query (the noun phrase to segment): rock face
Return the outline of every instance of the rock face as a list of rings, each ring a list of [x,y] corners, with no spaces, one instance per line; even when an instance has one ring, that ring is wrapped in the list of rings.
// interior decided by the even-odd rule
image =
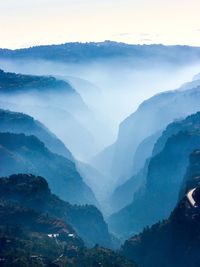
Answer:
[[[24,133],[26,135],[33,135],[35,136],[43,142],[47,147],[47,148],[53,152],[63,156],[72,161],[73,161],[73,157],[71,153],[62,142],[41,123],[32,117],[22,113],[16,112],[14,112],[7,110],[0,109],[0,132],[20,133]]]
[[[83,181],[81,177],[77,171],[74,163],[67,159],[63,157],[53,153],[48,150],[42,142],[33,136],[26,136],[23,134],[0,133],[0,159],[2,166],[0,170],[0,176],[6,176],[10,175],[14,173],[30,173],[44,176],[47,180],[53,192],[63,199],[72,203],[83,204],[98,204],[91,190]]]
[[[146,178],[149,162],[149,158],[151,157],[154,146],[155,143],[162,133],[160,132],[159,132],[143,140],[137,149],[134,157],[133,166],[135,166],[133,172],[137,173],[134,175],[124,183],[117,187],[111,195],[109,202],[111,209],[113,213],[118,211],[123,208],[129,204],[133,201],[134,194],[138,191],[140,187],[144,185]],[[146,163],[145,161],[146,158]]]
[[[114,180],[121,184],[125,180],[130,177],[142,166],[142,162],[139,160],[139,166],[133,166],[135,154],[138,147],[144,139],[155,134],[160,131],[161,131],[170,123],[176,119],[180,119],[198,111],[200,108],[199,100],[200,94],[200,87],[196,85],[193,89],[183,90],[178,90],[161,93],[143,102],[139,107],[136,112],[131,115],[121,123],[119,130],[117,142],[109,150],[110,167],[110,175],[116,179]],[[95,158],[96,166],[98,166],[98,160],[103,166],[101,154],[100,156]],[[105,164],[107,166],[108,159],[103,155],[106,159]],[[143,162],[145,162],[145,157]]]
[[[200,186],[200,150],[198,149],[197,148],[190,156],[190,163],[187,169],[186,175],[185,175],[182,186],[180,190],[180,196],[179,194],[180,200],[185,196],[185,192],[187,192],[192,189]]]
[[[149,161],[147,161],[143,169],[139,171],[139,172],[124,183],[116,188],[109,199],[109,204],[112,212],[115,213],[119,211],[133,202],[134,198],[134,195],[145,185],[147,172],[148,170]]]
[[[183,132],[186,131],[192,131],[199,130],[200,126],[200,112],[195,113],[197,114],[193,114],[185,118],[184,120],[180,119],[168,125],[160,137],[155,144],[152,154],[154,156],[162,151],[169,137],[176,134],[181,131]]]
[[[153,149],[156,142],[162,134],[162,131],[160,131],[146,138],[141,142],[137,148],[134,156],[133,165],[133,172],[138,173],[142,168],[143,170],[144,164],[145,166],[145,161],[152,156]]]
[[[199,184],[200,178],[200,151],[196,150],[190,157],[190,164],[187,172],[186,179],[187,183],[184,182],[186,190],[181,201],[179,203],[168,219],[162,222],[157,223],[150,228],[146,228],[142,233],[127,240],[121,250],[122,254],[131,259],[136,260],[141,267],[158,267],[162,266],[183,267],[188,267],[199,266],[200,262],[199,248],[200,244],[200,189]],[[193,206],[193,200],[195,204]]]
[[[97,241],[101,242],[104,237],[104,229],[107,229],[97,209],[91,206],[74,206],[61,200],[51,193],[45,178],[24,174],[18,175],[13,175],[8,178],[0,178],[0,250],[1,266],[29,266],[33,267],[52,266],[68,266],[75,267],[79,266],[88,267],[98,266],[100,261],[105,267],[136,267],[136,265],[127,260],[121,255],[103,247],[96,246],[92,249],[87,249],[82,240],[68,223],[74,226],[80,234],[84,236],[83,230],[85,230],[86,243],[90,240],[90,245]],[[85,226],[81,228],[80,223]],[[101,233],[98,238],[99,231]]]
[[[60,219],[73,226],[73,227],[84,241],[87,245],[91,246],[97,244],[103,245],[108,247],[112,246],[111,242],[111,238],[108,232],[108,229],[102,215],[98,209],[91,205],[80,206],[76,205],[72,205],[60,199],[51,192],[45,179],[41,177],[37,177],[33,175],[21,174],[17,175],[13,175],[8,178],[0,178],[0,194],[1,198],[7,201],[18,203],[23,206],[29,209],[32,209],[40,213],[44,214],[48,213],[49,215]]]
[[[174,123],[167,127],[166,131],[164,131],[154,148],[155,152],[159,146],[163,148],[149,160],[146,178],[144,181],[144,185],[135,195],[132,203],[120,211],[109,218],[109,224],[112,230],[116,233],[122,233],[125,237],[133,233],[139,232],[145,227],[153,224],[160,220],[168,218],[171,212],[174,208],[179,198],[179,193],[182,186],[184,176],[187,168],[189,155],[194,150],[200,147],[200,114],[198,113],[189,117],[182,121]]]

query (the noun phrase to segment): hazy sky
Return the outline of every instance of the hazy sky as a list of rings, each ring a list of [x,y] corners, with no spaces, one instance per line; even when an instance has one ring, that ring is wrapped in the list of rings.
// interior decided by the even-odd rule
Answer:
[[[0,47],[14,48],[42,44],[62,43],[72,41],[94,41],[113,40],[131,43],[145,43],[186,44],[200,46],[200,18],[199,14],[200,8],[200,0],[101,0],[0,0]]]

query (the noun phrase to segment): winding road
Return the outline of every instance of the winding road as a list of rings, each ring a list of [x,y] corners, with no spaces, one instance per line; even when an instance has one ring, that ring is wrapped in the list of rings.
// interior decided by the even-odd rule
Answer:
[[[194,207],[196,207],[196,203],[192,195],[193,195],[193,191],[194,192],[196,188],[195,188],[191,190],[187,193],[187,197],[190,204]]]

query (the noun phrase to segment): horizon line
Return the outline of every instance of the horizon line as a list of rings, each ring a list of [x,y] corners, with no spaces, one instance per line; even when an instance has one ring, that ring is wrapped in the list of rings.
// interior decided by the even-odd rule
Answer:
[[[81,44],[85,45],[90,44],[103,44],[110,43],[117,44],[121,44],[129,46],[159,46],[174,47],[176,46],[185,47],[200,48],[200,45],[181,44],[176,44],[178,43],[173,44],[155,43],[131,43],[112,40],[105,40],[103,41],[71,41],[60,43],[41,44],[36,44],[24,46],[13,48],[4,47],[0,47],[1,50],[9,50],[13,51],[26,49],[30,49],[38,47],[53,46],[63,46],[69,44]]]

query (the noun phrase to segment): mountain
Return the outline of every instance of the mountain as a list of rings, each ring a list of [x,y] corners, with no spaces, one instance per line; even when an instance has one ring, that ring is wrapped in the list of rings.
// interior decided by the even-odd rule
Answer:
[[[31,175],[20,174],[5,178],[0,178],[0,242],[0,250],[1,266],[31,266],[29,267],[42,266],[68,266],[75,267],[79,266],[88,267],[99,266],[100,263],[107,267],[135,267],[136,265],[130,262],[120,255],[106,248],[101,247],[97,245],[93,248],[87,249],[82,240],[68,223],[69,221],[74,224],[78,231],[83,232],[83,228],[86,232],[87,239],[96,237],[96,241],[102,241],[98,239],[98,227],[101,228],[99,237],[103,238],[104,231],[102,223],[97,210],[91,206],[74,206],[61,200],[51,193],[47,183],[45,179]],[[92,214],[93,220],[91,218]]]
[[[190,267],[199,266],[200,262],[199,250],[200,242],[200,186],[200,151],[196,150],[190,157],[190,163],[187,171],[185,188],[186,190],[182,197],[182,198],[168,219],[162,222],[157,223],[150,228],[148,226],[142,233],[127,240],[121,250],[122,254],[126,256],[127,258],[136,260],[141,267],[158,267],[162,266],[179,267]]]
[[[3,200],[0,200],[0,217],[1,221],[0,226],[0,242],[1,246],[0,250],[1,266],[50,266],[63,252],[63,246],[69,247],[82,248],[83,244],[82,240],[77,235],[72,228],[62,221],[58,219],[49,217],[48,215],[43,215],[17,204],[7,202]],[[52,237],[56,235],[56,238]]]
[[[108,200],[109,205],[111,213],[115,213],[119,211],[125,207],[133,202],[135,193],[137,193],[144,185],[146,181],[147,171],[148,173],[149,160],[147,160],[145,165],[143,169],[140,170],[137,174],[133,176],[124,183],[123,184],[118,186],[110,196]]]
[[[90,165],[86,163],[84,163],[80,161],[76,161],[76,165],[77,169],[80,174],[84,179],[85,183],[90,187],[99,201],[102,201],[107,193],[106,181],[106,177],[96,169]],[[104,203],[101,203],[101,206],[103,209],[102,204]]]
[[[162,151],[165,146],[168,139],[170,137],[177,134],[178,132],[182,131],[182,132],[199,130],[200,116],[200,112],[195,113],[197,114],[193,114],[187,117],[183,120],[180,119],[168,125],[160,137],[155,143],[154,148],[153,146],[152,156],[154,156],[158,154]]]
[[[141,169],[143,169],[145,162],[145,160],[151,157],[152,155],[153,149],[156,142],[162,134],[162,131],[159,131],[154,134],[150,136],[149,136],[142,141],[138,146],[135,153],[133,161],[133,171],[134,173],[138,173]]]
[[[15,173],[31,173],[44,176],[48,180],[50,187],[53,191],[55,193],[63,199],[72,203],[83,204],[94,204],[98,205],[94,195],[90,188],[84,183],[82,178],[77,171],[74,163],[60,155],[55,154],[48,150],[40,140],[33,136],[25,136],[24,134],[0,133],[0,156],[2,167],[0,170],[0,176],[6,176]]]
[[[97,142],[94,135],[90,130],[91,123],[94,119],[94,116],[75,89],[71,86],[69,82],[65,81],[49,76],[26,75],[7,72],[0,70],[0,97],[1,95],[0,108],[9,109],[18,112],[23,112],[37,119],[46,125],[51,131],[55,132],[57,136],[63,140],[63,141],[73,154],[79,158],[87,158],[97,150]],[[91,139],[94,145],[90,146]]]
[[[149,158],[153,155],[154,156],[162,151],[169,137],[176,134],[180,131],[187,131],[191,126],[191,124],[197,124],[197,128],[200,119],[200,115],[199,113],[189,116],[184,120],[176,120],[176,122],[169,124],[164,132],[159,132],[151,136],[144,139],[138,147],[135,154],[133,166],[137,166],[133,169],[136,170],[136,167],[139,167],[138,173],[129,179],[124,183],[116,188],[112,194],[110,198],[110,204],[112,208],[113,212],[116,212],[132,202],[134,194],[138,191],[139,187],[144,183],[147,173],[148,168],[149,160],[147,160],[143,168],[142,167],[144,160]]]
[[[24,133],[26,135],[33,135],[37,137],[39,139],[47,146],[47,148],[53,152],[63,156],[72,161],[74,160],[72,155],[71,153],[62,142],[41,123],[32,117],[22,113],[16,112],[14,112],[7,110],[0,109],[0,132],[20,133]]]
[[[187,198],[185,197],[179,204],[172,214],[169,219],[154,225],[150,228],[145,229],[143,233],[137,236],[135,236],[126,241],[122,249],[122,254],[126,256],[127,258],[136,260],[141,267],[158,267],[162,266],[179,267],[191,267],[198,266],[200,262],[199,251],[200,241],[199,243],[200,235],[200,225],[199,208],[192,207]],[[195,200],[199,203],[200,198],[199,191],[199,187],[194,191],[195,195]]]
[[[77,106],[81,109],[87,109],[83,101],[80,96],[75,90],[67,81],[59,80],[52,76],[23,75],[23,74],[6,72],[0,69],[0,94],[25,94],[30,93],[34,94],[38,93],[42,94],[48,98],[48,94],[52,94],[55,98],[57,94],[62,94],[65,98],[65,103],[68,109],[69,110],[73,111]]]
[[[43,124],[36,120],[34,118],[23,113],[15,112],[7,110],[0,109],[0,132],[21,133],[28,135],[33,135],[43,142],[48,149],[52,152],[63,156],[73,162],[74,162],[78,171],[83,178],[87,185],[89,185],[95,193],[96,196],[96,192],[99,198],[103,193],[103,189],[100,188],[100,186],[96,186],[95,180],[101,181],[104,177],[100,173],[89,165],[81,162],[75,159],[70,151],[66,147],[63,142],[47,129]]]
[[[133,164],[134,168],[133,169],[133,173],[137,173],[120,185],[112,192],[110,197],[109,200],[110,210],[111,208],[112,213],[116,212],[123,208],[127,205],[131,203],[133,200],[134,195],[144,183],[147,173],[149,161],[150,160],[147,159],[151,157],[154,145],[162,133],[163,132],[157,132],[157,133],[143,140],[138,147],[135,153]],[[146,162],[144,163],[145,158]]]
[[[77,94],[78,97],[78,95],[74,89],[66,82],[61,80],[57,80],[57,79],[51,76],[44,76],[26,75],[13,73],[5,72],[2,70],[0,70],[0,88],[1,92],[8,93],[12,93],[12,92],[33,90],[37,91],[46,90],[61,90],[65,91],[70,94]]]
[[[186,174],[183,181],[182,187],[181,187],[179,196],[180,200],[184,197],[185,193],[195,188],[200,186],[200,150],[198,149],[191,153],[189,162],[190,162],[189,166],[188,166]]]
[[[78,105],[79,110],[87,110],[87,107],[80,96],[76,91],[67,81],[59,80],[52,76],[25,75],[25,74],[6,72],[0,69],[0,93],[5,94],[25,94],[29,93],[33,94],[40,93],[49,100],[50,98],[49,94],[51,93],[53,97],[58,97],[58,94],[62,94],[63,97],[65,97],[65,102],[67,109],[72,112],[76,110]]]
[[[139,145],[147,138],[162,130],[170,123],[176,119],[180,119],[198,111],[200,108],[199,100],[200,96],[200,87],[198,86],[191,89],[185,90],[178,90],[166,92],[158,94],[143,102],[136,111],[121,123],[119,130],[117,141],[109,148],[108,155],[103,157],[107,158],[102,163],[102,157],[99,158],[100,163],[110,169],[110,176],[115,179],[116,186],[117,185],[121,184],[130,177],[134,175],[139,168],[144,164],[146,159],[143,157],[143,163],[140,159],[139,166],[133,165],[135,154]],[[107,166],[110,161],[110,166]]]
[[[76,88],[76,90],[81,96],[88,107],[92,107],[93,111],[97,109],[96,105],[94,105],[96,96],[97,97],[102,97],[102,89],[98,87],[94,84],[87,80],[79,77],[69,76],[64,76],[60,75],[62,76],[55,76],[59,79],[65,80],[66,81],[74,88]]]
[[[110,217],[109,222],[110,227],[114,232],[126,237],[132,233],[136,233],[141,231],[145,227],[153,224],[160,220],[168,218],[169,215],[176,205],[179,198],[179,194],[188,163],[189,154],[194,150],[200,147],[200,113],[190,116],[184,120],[173,123],[169,125],[157,142],[154,149],[160,144],[163,143],[163,148],[161,151],[154,155],[150,159],[148,166],[147,174],[142,186],[137,193],[135,193],[132,203]],[[162,140],[166,140],[165,144]],[[164,139],[167,135],[167,140]]]
[[[109,177],[111,176],[110,167],[112,163],[113,159],[113,155],[114,145],[107,146],[104,150],[99,153],[94,157],[91,160],[91,165],[95,167],[97,170],[102,171],[105,175]]]
[[[96,244],[103,245],[108,247],[112,246],[111,242],[112,242],[110,235],[109,235],[107,226],[104,220],[102,215],[98,209],[91,205],[80,206],[78,205],[73,205],[58,198],[56,195],[52,194],[45,179],[41,177],[36,177],[33,175],[18,174],[20,175],[13,175],[8,178],[0,178],[0,195],[4,200],[12,202],[16,202],[25,207],[31,209],[35,210],[40,213],[44,214],[48,213],[49,215],[60,219],[64,221],[73,226],[73,227],[88,246],[92,246]]]
[[[175,64],[180,63],[185,64],[191,62],[197,62],[200,57],[200,50],[198,47],[182,46],[147,45],[134,45],[109,41],[94,43],[96,42],[83,43],[75,42],[58,45],[45,45],[22,49],[13,50],[5,49],[0,49],[0,56],[2,60],[9,59],[13,60],[18,59],[24,60],[25,59],[37,59],[55,61],[67,63],[82,63],[89,62],[101,59],[105,60],[119,58],[132,58],[139,60],[153,59],[155,63],[159,61],[173,62]]]

